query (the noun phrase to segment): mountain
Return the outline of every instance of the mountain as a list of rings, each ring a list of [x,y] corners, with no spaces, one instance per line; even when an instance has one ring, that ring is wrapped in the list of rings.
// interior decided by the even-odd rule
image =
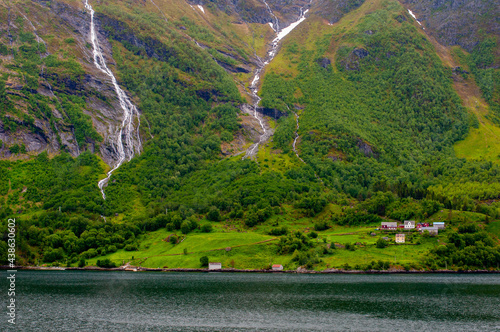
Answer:
[[[0,178],[0,211],[5,239],[0,245],[7,248],[7,219],[16,217],[18,228],[18,263],[28,265],[121,265],[127,262],[142,266],[198,267],[203,255],[237,268],[266,268],[273,261],[290,268],[305,266],[310,269],[384,267],[426,269],[498,268],[500,218],[500,86],[499,9],[494,1],[361,0],[263,1],[146,0],[142,1],[16,0],[0,4]],[[418,247],[380,246],[384,231],[376,230],[382,220],[401,221],[410,219],[423,222],[446,221],[449,228],[436,237],[410,235]],[[384,262],[389,255],[403,257],[397,262]],[[7,250],[2,250],[1,263],[8,263]]]

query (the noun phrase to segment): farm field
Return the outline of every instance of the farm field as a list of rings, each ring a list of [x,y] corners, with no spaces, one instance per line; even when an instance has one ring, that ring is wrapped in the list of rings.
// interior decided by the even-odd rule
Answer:
[[[262,225],[254,232],[228,231],[218,223],[214,223],[213,231],[209,233],[191,233],[184,235],[179,232],[172,232],[162,229],[142,235],[139,250],[129,251],[122,249],[112,253],[87,260],[87,265],[96,265],[97,260],[109,259],[118,266],[128,263],[133,266],[140,266],[150,268],[201,268],[200,257],[207,256],[211,262],[221,262],[224,268],[249,269],[269,269],[272,264],[282,264],[285,270],[294,270],[299,266],[293,259],[294,255],[290,253],[282,255],[278,254],[279,236],[272,236],[261,233],[270,228],[267,224]],[[436,237],[423,237],[414,232],[407,244],[395,244],[394,239],[396,232],[380,231],[377,224],[350,227],[336,225],[324,231],[314,231],[312,220],[307,217],[294,223],[290,221],[286,224],[293,232],[308,229],[305,234],[316,233],[318,237],[310,239],[318,249],[329,244],[331,249],[321,257],[320,261],[314,265],[313,270],[322,270],[332,268],[356,268],[374,262],[387,262],[394,266],[419,267],[430,249],[446,242],[448,230],[443,231]],[[382,237],[389,237],[387,248],[376,248],[376,241]],[[168,237],[173,235],[179,237],[179,243],[173,244],[167,241]],[[489,226],[492,233],[499,230],[497,222]],[[412,232],[402,231],[408,236]]]

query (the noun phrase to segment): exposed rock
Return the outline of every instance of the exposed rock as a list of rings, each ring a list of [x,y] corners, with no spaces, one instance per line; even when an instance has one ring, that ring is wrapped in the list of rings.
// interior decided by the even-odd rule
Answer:
[[[264,108],[259,107],[258,109],[257,107],[257,112],[265,116],[267,116],[271,117],[275,119],[279,119],[279,118],[288,116],[288,114],[280,111],[276,109]]]
[[[35,121],[31,124],[26,123],[13,119],[16,122],[21,126],[14,132],[7,131],[0,120],[0,139],[3,145],[3,149],[0,153],[0,157],[9,157],[11,154],[7,147],[17,144],[24,144],[27,153],[39,153],[46,150],[53,153],[59,150],[60,147],[57,140],[57,135],[51,130],[50,125],[46,120],[35,119]]]
[[[452,71],[452,77],[453,81],[458,82],[464,82],[465,79],[467,79],[467,74],[468,76],[469,72],[460,67],[454,67]]]
[[[116,150],[112,143],[112,137],[117,133],[122,121],[123,113],[110,78],[95,67],[91,48],[86,47],[89,39],[90,25],[90,16],[87,11],[78,9],[61,2],[53,1],[33,0],[48,9],[55,18],[54,24],[60,25],[64,32],[68,32],[75,41],[75,45],[82,53],[81,57],[76,59],[83,67],[86,74],[79,80],[69,77],[59,76],[53,73],[45,73],[44,77],[48,80],[57,82],[51,86],[42,81],[40,92],[45,95],[53,96],[52,90],[85,97],[87,106],[84,112],[92,118],[93,125],[97,132],[104,138],[104,142],[99,145],[103,160],[110,165],[116,162],[117,155]],[[61,119],[61,123],[56,128],[59,134],[62,145],[71,155],[76,156],[81,152],[75,140],[72,126],[64,123],[65,109],[52,109],[55,117]],[[106,61],[111,69],[114,63],[110,45],[103,30],[99,16],[96,12],[95,23],[97,36]],[[95,150],[94,142],[87,142],[87,148]],[[49,151],[55,149],[55,145],[51,143]]]
[[[326,69],[327,68],[331,65],[331,63],[330,59],[326,58],[321,58],[317,60],[318,65]]]
[[[157,59],[163,61],[167,61],[172,57],[176,57],[177,55],[175,49],[167,46],[152,37],[138,37],[127,24],[100,13],[96,13],[96,17],[103,29],[105,29],[107,37],[112,38],[120,42],[131,45],[139,50],[144,50],[148,57]]]
[[[214,59],[217,63],[218,64],[226,70],[226,71],[234,73],[249,73],[253,70],[248,66],[244,65],[234,65]]]
[[[307,269],[301,266],[296,269],[297,273],[307,273],[308,271]]]
[[[199,97],[207,101],[208,101],[213,97],[211,96],[215,96],[217,92],[215,89],[203,89],[201,90],[197,90],[196,93]]]
[[[453,69],[453,73],[460,74],[469,74],[469,72],[460,67],[456,67],[454,68]]]
[[[369,54],[370,53],[366,50],[362,48],[355,48],[352,52],[352,54],[356,56],[361,59],[367,57]]]
[[[459,45],[470,52],[479,41],[485,33],[494,34],[498,36],[500,33],[500,7],[497,0],[457,0],[453,1],[437,0],[402,0],[401,2],[411,9],[422,23],[426,26],[426,31],[432,35],[442,44],[450,46],[453,45]]]
[[[365,34],[369,35],[373,35],[375,32],[372,30],[368,30],[364,32]]]
[[[245,137],[247,142],[250,140],[254,143],[260,142],[260,144],[264,144],[267,142],[274,132],[274,131],[270,126],[268,122],[264,117],[263,124],[266,129],[266,135],[263,135],[264,133],[258,120],[253,116],[254,112],[254,108],[248,104],[243,104],[239,106],[242,113],[247,114],[240,116],[241,122],[242,132]]]
[[[265,4],[260,1],[253,2],[247,1],[223,0],[215,2],[211,0],[192,0],[188,1],[191,5],[216,5],[218,9],[227,13],[239,16],[241,20],[234,21],[235,25],[242,21],[250,23],[257,23],[264,24],[271,23],[275,24],[275,19],[269,12]],[[283,0],[268,0],[267,2],[274,14],[278,17],[280,26],[283,27],[287,26],[298,19],[300,15],[300,8],[308,5],[310,1],[306,0],[285,1]]]
[[[369,144],[365,142],[360,139],[358,139],[357,146],[362,153],[367,157],[373,157],[377,158],[378,156],[379,155],[375,153],[372,148]]]
[[[369,56],[369,52],[366,49],[362,48],[354,48],[347,56],[340,60],[340,64],[347,70],[359,70],[360,60],[361,60]]]

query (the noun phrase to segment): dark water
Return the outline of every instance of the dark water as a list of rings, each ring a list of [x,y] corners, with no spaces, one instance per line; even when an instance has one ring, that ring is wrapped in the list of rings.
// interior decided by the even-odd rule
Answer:
[[[39,271],[19,271],[17,281],[18,315],[16,329],[22,331],[218,331],[276,330],[281,331],[417,331],[500,331],[500,275],[301,275],[202,273],[150,273]],[[0,330],[4,330],[7,325],[3,309]],[[5,308],[6,290],[3,286],[1,308]]]

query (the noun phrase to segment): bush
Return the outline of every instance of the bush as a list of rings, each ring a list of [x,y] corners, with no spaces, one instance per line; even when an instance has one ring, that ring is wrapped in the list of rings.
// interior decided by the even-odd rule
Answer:
[[[53,249],[49,251],[46,251],[44,255],[44,261],[47,262],[55,262],[53,261],[61,260],[64,256],[64,252],[62,248],[58,248],[60,249]]]
[[[173,235],[172,235],[169,240],[170,243],[175,245],[176,243],[177,245],[178,237],[174,235]]]
[[[96,266],[97,265],[98,267],[107,268],[112,268],[116,267],[116,264],[109,259],[107,258],[103,260],[97,260]]]
[[[204,267],[208,266],[209,262],[209,260],[208,256],[202,256],[200,259],[201,266]]]
[[[306,268],[310,269],[314,266],[312,265],[319,263],[320,261],[316,253],[314,250],[310,250],[305,252],[300,252],[302,251],[295,250],[293,255],[292,260],[297,262],[299,266],[306,266]]]
[[[313,231],[314,232],[312,232],[307,235],[311,238],[317,238],[318,236],[318,234],[317,233]]]
[[[82,257],[79,262],[78,265],[78,267],[82,268],[86,266],[86,262],[84,258]]]
[[[124,251],[134,251],[138,250],[138,248],[136,244],[129,244],[127,245],[126,245],[124,249],[126,250]]]
[[[188,222],[183,222],[181,226],[181,232],[184,234],[188,234],[191,230],[190,226]]]
[[[326,221],[320,221],[314,224],[314,229],[317,231],[322,231],[328,229],[328,225]]]
[[[210,223],[206,223],[201,226],[201,231],[205,233],[209,233],[211,232],[213,228],[211,224]]]
[[[81,257],[86,258],[86,259],[96,257],[98,254],[96,249],[92,248],[88,250],[82,253],[81,252]]]
[[[221,133],[220,137],[221,139],[221,140],[225,142],[229,142],[233,140],[234,139],[233,135],[229,132],[225,130]]]
[[[294,233],[284,236],[280,238],[280,242],[278,244],[278,254],[286,254],[294,252],[297,250],[300,251],[306,250],[312,247],[313,243],[303,233],[299,231],[295,231]]]
[[[220,221],[221,218],[220,213],[218,208],[214,206],[212,206],[209,211],[206,217],[208,220],[213,221]]]
[[[478,231],[476,224],[472,223],[467,223],[469,224],[460,225],[458,228],[458,232],[459,234],[463,234],[470,233],[468,234],[475,233]]]
[[[313,196],[315,197],[306,197],[302,198],[299,202],[295,204],[295,207],[299,208],[304,209],[307,215],[312,217],[316,215],[322,211],[327,204],[327,200],[322,197],[317,197]]]
[[[356,249],[354,244],[346,243],[345,245],[345,249],[347,250],[354,251]]]
[[[388,242],[382,238],[379,238],[376,243],[376,247],[379,248],[384,248],[388,246]]]
[[[285,226],[281,226],[283,227],[273,228],[268,232],[269,235],[278,236],[285,235],[288,231],[288,230]]]

